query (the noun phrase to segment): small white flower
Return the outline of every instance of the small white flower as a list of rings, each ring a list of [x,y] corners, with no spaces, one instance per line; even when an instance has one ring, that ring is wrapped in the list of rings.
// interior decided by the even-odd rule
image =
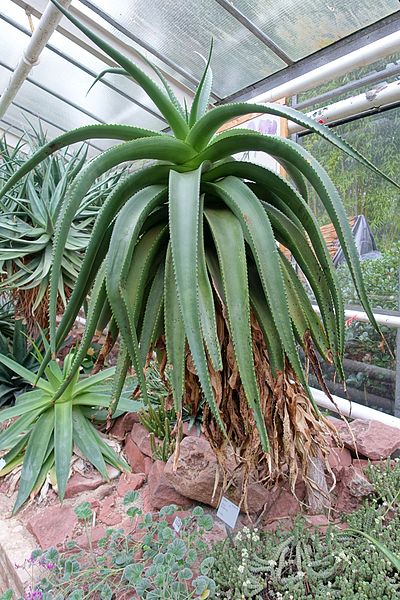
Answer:
[[[300,578],[304,578],[305,574],[303,571],[298,571],[297,573],[297,577]]]
[[[268,562],[269,566],[274,567],[272,566],[276,566],[276,564],[277,564],[275,560],[269,560]]]
[[[244,566],[242,565],[241,564],[238,568],[239,573],[243,573],[244,571]]]

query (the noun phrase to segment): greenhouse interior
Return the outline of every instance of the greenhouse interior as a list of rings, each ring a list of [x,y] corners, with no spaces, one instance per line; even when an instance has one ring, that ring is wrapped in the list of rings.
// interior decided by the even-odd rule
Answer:
[[[393,600],[400,598],[400,339],[400,5],[398,0],[165,0],[1,0],[0,13],[0,600],[127,600],[142,599]]]

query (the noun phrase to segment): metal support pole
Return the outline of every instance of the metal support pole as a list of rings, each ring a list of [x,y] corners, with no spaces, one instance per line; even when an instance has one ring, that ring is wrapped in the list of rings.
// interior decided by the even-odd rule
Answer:
[[[18,64],[10,78],[9,82],[0,99],[0,118],[3,117],[11,103],[22,86],[33,67],[38,64],[40,55],[54,31],[57,27],[62,17],[62,13],[50,1],[40,20],[37,28],[34,32]],[[60,0],[61,4],[67,9],[72,0]]]
[[[397,329],[397,334],[396,341],[397,339],[396,348],[396,376],[395,395],[394,410],[394,414],[396,417],[400,417],[400,329]],[[400,311],[400,269],[399,271],[399,278],[398,301],[398,306]]]

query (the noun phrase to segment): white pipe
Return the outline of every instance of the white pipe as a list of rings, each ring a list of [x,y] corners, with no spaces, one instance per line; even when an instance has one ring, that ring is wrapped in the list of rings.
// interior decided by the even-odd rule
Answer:
[[[400,81],[396,81],[380,87],[346,99],[316,110],[309,112],[308,116],[321,123],[325,124],[333,122],[356,115],[359,115],[373,108],[380,108],[388,106],[397,102],[400,100]],[[289,121],[288,128],[289,135],[308,129]]]
[[[41,53],[53,33],[57,27],[62,17],[62,14],[55,5],[49,2],[39,22],[37,27],[32,35],[26,48],[24,51],[19,63],[10,77],[9,81],[0,99],[0,119],[3,117],[33,67],[38,64]],[[60,0],[60,2],[66,9],[70,5],[71,0]]]
[[[330,81],[359,67],[368,65],[400,50],[400,31],[397,31],[374,42],[326,64],[276,87],[253,98],[247,102],[271,102],[303,92],[313,88],[320,84]]]
[[[378,324],[386,326],[392,328],[400,328],[400,316],[394,315],[382,314],[374,313],[375,318]],[[360,311],[349,309],[345,309],[345,315],[346,319],[364,322],[369,322],[368,315],[364,311]],[[314,310],[320,314],[320,310],[317,305],[313,305]]]
[[[333,412],[339,413],[347,417],[378,421],[390,426],[400,429],[400,419],[377,410],[367,407],[337,396],[332,396],[334,403],[330,400],[323,391],[314,388],[310,388],[314,399],[317,405]]]

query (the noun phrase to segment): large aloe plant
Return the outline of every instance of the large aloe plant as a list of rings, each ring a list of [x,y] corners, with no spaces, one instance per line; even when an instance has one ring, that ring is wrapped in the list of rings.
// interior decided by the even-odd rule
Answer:
[[[17,194],[7,196],[3,201],[0,214],[0,266],[2,273],[0,290],[12,290],[16,306],[16,312],[25,318],[31,330],[35,325],[46,327],[48,315],[48,292],[55,226],[67,188],[78,175],[86,160],[86,153],[79,150],[71,158],[65,154],[49,158],[35,168]],[[59,307],[64,305],[78,275],[84,251],[87,245],[96,214],[94,207],[98,207],[102,200],[118,177],[117,173],[106,180],[102,180],[85,196],[74,217],[65,245],[62,258],[58,288],[59,292]],[[44,135],[40,132],[28,139],[32,149],[36,149],[46,142]],[[22,158],[13,152],[11,160],[9,153],[4,155],[4,165],[9,166]]]
[[[135,368],[144,397],[146,393],[144,366],[149,348],[165,343],[176,410],[180,415],[183,402],[198,402],[200,391],[205,400],[204,426],[214,446],[219,449],[228,439],[255,463],[262,454],[269,469],[288,463],[292,485],[296,477],[296,454],[306,467],[310,453],[316,455],[323,440],[322,419],[312,401],[296,343],[302,346],[318,372],[314,348],[342,374],[344,334],[343,302],[333,265],[317,224],[307,202],[307,184],[314,188],[334,225],[362,303],[372,323],[376,325],[364,288],[358,257],[343,205],[332,182],[313,156],[293,141],[242,130],[218,132],[219,128],[236,117],[253,113],[275,114],[307,127],[379,174],[378,169],[327,128],[291,108],[272,104],[230,104],[208,110],[212,78],[209,60],[189,111],[181,106],[157,68],[153,67],[163,86],[163,90],[139,68],[52,0],[71,22],[121,66],[120,72],[132,78],[144,90],[170,125],[172,135],[124,125],[92,125],[73,130],[40,149],[8,182],[1,192],[2,196],[49,154],[65,145],[92,138],[110,138],[122,142],[89,161],[69,188],[57,220],[52,259],[50,302],[50,339],[53,356],[70,329],[86,295],[91,294],[85,334],[70,373],[54,398],[60,398],[79,367],[96,328],[110,321],[111,337],[121,339],[112,406],[116,405],[129,365]],[[65,247],[81,201],[99,176],[119,164],[146,159],[156,162],[125,177],[100,208],[77,280],[58,329],[56,325],[57,292]],[[265,167],[234,160],[231,155],[254,150],[268,153],[285,167],[287,179]],[[290,250],[313,291],[321,313],[321,319],[315,314],[299,277],[279,249],[278,243]]]

